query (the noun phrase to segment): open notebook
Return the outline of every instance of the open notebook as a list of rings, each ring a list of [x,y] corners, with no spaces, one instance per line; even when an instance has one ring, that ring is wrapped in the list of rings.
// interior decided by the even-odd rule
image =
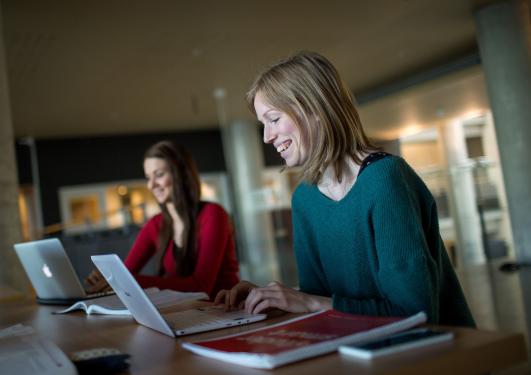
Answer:
[[[170,336],[179,336],[207,331],[255,322],[266,318],[266,314],[250,314],[240,311],[225,312],[221,306],[211,306],[164,314],[157,309],[120,259],[116,254],[107,254],[109,255],[90,256],[94,263],[99,270],[138,323]]]

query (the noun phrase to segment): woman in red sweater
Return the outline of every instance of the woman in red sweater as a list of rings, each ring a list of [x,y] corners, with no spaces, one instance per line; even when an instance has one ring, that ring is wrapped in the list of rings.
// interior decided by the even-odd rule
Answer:
[[[150,147],[146,152],[144,158],[144,171],[147,181],[147,186],[159,204],[162,212],[153,217],[144,225],[124,262],[143,288],[152,287],[189,292],[202,291],[214,297],[219,290],[232,288],[238,281],[238,263],[236,257],[232,230],[228,215],[219,204],[200,201],[200,181],[195,163],[188,152],[182,147],[167,141],[161,141]],[[143,275],[139,273],[149,260],[156,254],[161,256],[158,276]],[[97,272],[92,272],[86,280],[92,292],[105,289],[107,285],[103,277]]]

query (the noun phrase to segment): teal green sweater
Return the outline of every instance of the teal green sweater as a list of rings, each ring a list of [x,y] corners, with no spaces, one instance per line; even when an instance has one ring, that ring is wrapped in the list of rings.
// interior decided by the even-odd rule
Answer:
[[[301,183],[293,194],[292,205],[295,250],[301,291],[311,294],[332,297],[333,308],[350,313],[385,316],[406,316],[425,310],[430,323],[452,325],[474,326],[474,322],[439,233],[437,211],[433,197],[423,182],[404,160],[395,156],[389,156],[369,164],[358,177],[354,185],[344,198],[336,203],[321,193],[315,185]]]

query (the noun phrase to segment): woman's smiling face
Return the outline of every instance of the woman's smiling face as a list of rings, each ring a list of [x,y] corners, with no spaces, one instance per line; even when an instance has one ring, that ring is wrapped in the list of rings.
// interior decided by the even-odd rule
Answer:
[[[163,204],[171,201],[173,184],[172,177],[167,163],[164,159],[153,157],[149,157],[144,160],[144,172],[146,177],[148,190],[150,190],[159,204]]]
[[[293,119],[287,114],[275,108],[267,102],[260,91],[256,95],[254,101],[254,107],[258,120],[264,125],[263,134],[263,142],[272,144],[280,155],[285,161],[288,167],[299,166],[305,162],[308,156],[306,148],[302,141],[301,131]]]

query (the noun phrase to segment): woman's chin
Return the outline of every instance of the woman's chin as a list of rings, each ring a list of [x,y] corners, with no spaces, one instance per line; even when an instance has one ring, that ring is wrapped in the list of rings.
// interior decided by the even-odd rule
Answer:
[[[156,197],[156,201],[157,201],[159,205],[164,205],[170,202],[171,200],[169,198],[161,197]]]
[[[296,167],[298,164],[294,161],[290,159],[286,159],[288,160],[285,160],[285,166],[290,168],[292,167]]]

